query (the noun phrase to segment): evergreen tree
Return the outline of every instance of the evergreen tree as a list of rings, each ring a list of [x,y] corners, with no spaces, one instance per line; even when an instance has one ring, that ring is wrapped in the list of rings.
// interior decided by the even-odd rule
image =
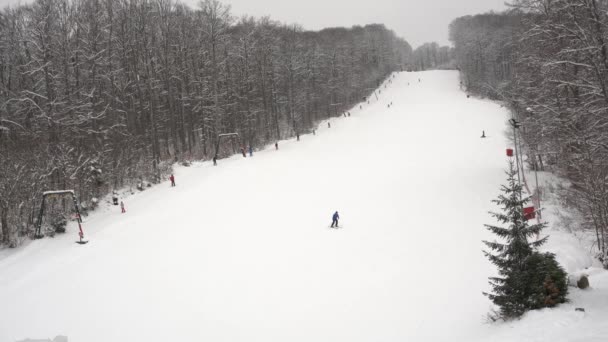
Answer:
[[[483,241],[490,251],[483,251],[491,262],[498,267],[499,276],[489,278],[493,293],[485,293],[500,309],[500,313],[503,318],[517,317],[529,310],[557,304],[565,301],[565,296],[567,292],[565,273],[557,263],[552,254],[540,254],[534,250],[547,241],[547,237],[530,242],[529,238],[537,236],[545,226],[545,222],[528,226],[523,213],[524,206],[531,198],[522,198],[522,187],[516,179],[517,172],[511,160],[507,173],[508,185],[502,187],[502,194],[493,202],[499,204],[502,208],[502,213],[490,213],[501,223],[509,226],[505,228],[491,225],[485,225],[487,229],[497,235],[503,242],[493,241]]]

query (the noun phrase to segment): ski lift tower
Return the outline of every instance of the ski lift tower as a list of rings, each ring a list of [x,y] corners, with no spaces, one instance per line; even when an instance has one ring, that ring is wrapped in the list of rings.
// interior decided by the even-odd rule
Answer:
[[[34,237],[38,239],[45,236],[41,233],[42,221],[44,216],[45,204],[47,198],[67,196],[71,196],[74,207],[79,228],[79,241],[75,241],[80,244],[86,244],[88,241],[83,240],[84,236],[81,223],[82,223],[82,219],[79,211],[77,199],[75,195],[74,190],[58,190],[54,191],[49,191],[43,192],[42,197],[41,205],[38,217],[36,224],[36,229]]]
[[[219,150],[220,142],[224,139],[235,139],[235,138],[239,140],[239,145],[240,143],[240,137],[238,133],[234,132],[232,133],[227,133],[219,134],[218,137],[215,150],[214,159],[217,160],[219,152]]]

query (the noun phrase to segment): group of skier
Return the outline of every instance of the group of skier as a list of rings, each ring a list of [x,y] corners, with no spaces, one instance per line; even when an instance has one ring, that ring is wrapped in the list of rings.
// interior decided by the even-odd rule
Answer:
[[[121,209],[121,213],[126,213],[126,211],[125,206],[123,201],[120,201],[120,204],[119,204],[118,197],[117,193],[115,192],[114,191],[112,198],[114,206],[115,205],[119,205]]]
[[[332,222],[330,228],[339,228],[338,222],[340,218],[337,210],[332,216]],[[172,187],[176,186],[175,185],[175,177],[172,173],[169,178]],[[243,145],[240,149],[243,157],[246,157],[247,151]],[[253,155],[253,150],[252,146],[248,146],[248,151],[251,158]],[[213,158],[213,166],[217,165],[217,158],[215,155]],[[343,112],[343,116],[346,117],[351,115],[349,111]],[[274,143],[275,150],[279,150],[278,142]],[[296,132],[296,140],[299,141],[300,139],[300,134]],[[122,213],[126,212],[125,211],[123,202],[121,202]],[[391,101],[388,105],[389,109],[393,104]],[[327,122],[328,128],[331,128],[331,123]],[[316,130],[312,130],[313,135],[316,135]],[[364,96],[363,101],[367,100]],[[389,83],[392,83],[392,80],[389,80]],[[360,109],[362,109],[362,105],[360,105]],[[369,105],[369,100],[367,102]],[[420,82],[420,78],[418,81]]]
[[[339,228],[338,222],[340,217],[338,211],[335,211],[332,218],[331,228]],[[253,150],[252,146],[249,146],[247,151],[244,145],[240,149],[242,156],[245,158],[248,151],[251,158],[253,155]],[[169,177],[171,187],[176,187],[175,177],[172,173]],[[126,210],[123,201],[120,201],[121,212],[125,214]],[[351,112],[347,111],[342,113],[344,117],[351,117]],[[118,205],[118,197],[114,194],[113,199],[115,205]],[[214,156],[212,160],[215,167],[217,164],[217,156]],[[275,150],[279,150],[278,142],[274,143]],[[300,139],[300,134],[296,132],[296,138],[298,142]],[[327,127],[331,129],[331,123],[327,121]],[[367,101],[369,105],[369,100],[363,97],[363,101]],[[312,130],[313,135],[316,135],[316,130]],[[392,101],[388,106],[390,107],[392,105]],[[360,109],[362,109],[362,105],[360,105]],[[393,83],[390,80],[389,83]]]
[[[247,150],[244,146],[241,147],[241,152],[244,158],[245,156],[246,158],[247,151],[248,151],[250,157],[254,156],[253,155],[253,150],[252,146],[249,146]],[[215,156],[214,157],[214,165],[217,165],[217,160]]]

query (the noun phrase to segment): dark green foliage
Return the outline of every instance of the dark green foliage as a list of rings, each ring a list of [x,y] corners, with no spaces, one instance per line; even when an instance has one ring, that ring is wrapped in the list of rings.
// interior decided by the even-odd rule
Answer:
[[[540,309],[546,307],[552,307],[558,304],[566,302],[566,298],[568,291],[567,284],[567,274],[555,259],[554,255],[550,253],[542,253],[534,252],[530,257],[526,258],[525,267],[526,272],[523,275],[523,285],[526,293],[530,293],[529,309]]]
[[[530,242],[530,238],[537,237],[545,226],[544,223],[529,225],[524,218],[523,208],[530,198],[522,198],[522,188],[516,179],[517,171],[514,167],[513,162],[509,162],[508,185],[501,188],[503,193],[494,202],[502,206],[502,213],[491,213],[500,223],[507,224],[507,228],[490,225],[485,226],[505,242],[491,241],[483,241],[490,251],[483,251],[489,260],[498,267],[499,276],[490,278],[492,293],[485,293],[500,310],[501,318],[511,318],[520,316],[528,310],[554,306],[565,301],[567,290],[566,275],[562,268],[556,262],[552,254],[543,254],[536,252],[536,248],[547,242],[547,237]]]

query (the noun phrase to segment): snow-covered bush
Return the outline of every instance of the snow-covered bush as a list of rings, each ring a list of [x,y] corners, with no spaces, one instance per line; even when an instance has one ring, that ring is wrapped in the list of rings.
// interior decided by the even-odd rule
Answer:
[[[50,225],[55,233],[65,233],[66,230],[67,220],[64,215],[58,215],[53,217],[50,223]]]
[[[147,189],[145,188],[149,188],[153,185],[150,182],[142,180],[140,180],[137,184],[136,186],[138,190],[143,191]]]

